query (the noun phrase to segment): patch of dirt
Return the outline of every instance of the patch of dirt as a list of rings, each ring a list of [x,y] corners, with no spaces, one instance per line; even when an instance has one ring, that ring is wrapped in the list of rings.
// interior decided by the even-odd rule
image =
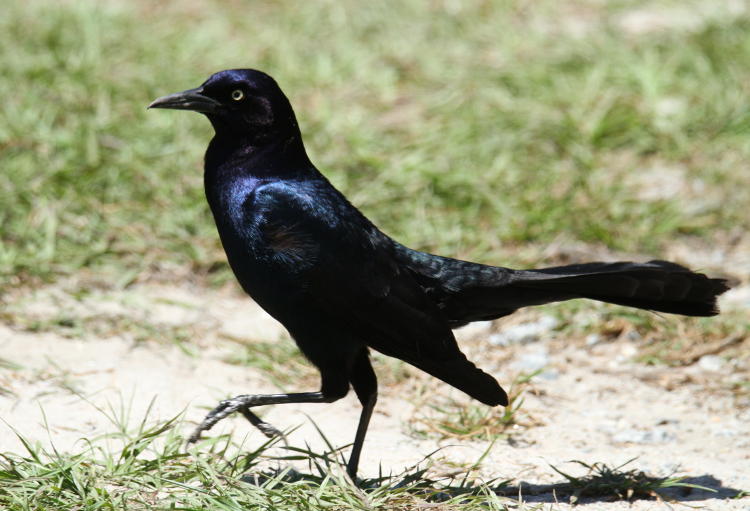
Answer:
[[[574,37],[584,37],[595,31],[609,27],[631,37],[639,37],[668,32],[697,32],[713,24],[728,23],[747,16],[749,10],[746,0],[689,0],[681,2],[623,2],[619,8],[613,8],[601,0],[576,0],[554,4],[554,17],[543,9],[539,10],[542,15],[534,15],[535,11],[530,9],[518,9],[519,24],[542,33],[553,34],[559,33]]]
[[[711,23],[724,22],[742,17],[748,13],[747,3],[741,0],[714,0],[710,1],[700,0],[689,2],[679,3],[672,6],[652,6],[635,8],[625,11],[621,16],[617,24],[624,32],[635,35],[671,30],[699,31]]]
[[[0,328],[0,410],[0,452],[24,452],[13,428],[30,440],[72,451],[80,442],[115,430],[102,410],[126,410],[130,423],[141,421],[153,398],[151,418],[164,420],[184,412],[187,423],[181,424],[185,434],[221,398],[243,393],[316,390],[298,384],[294,370],[274,386],[261,369],[228,363],[234,353],[255,343],[291,343],[282,328],[251,301],[230,289],[216,291],[188,285],[138,285],[123,291],[95,290],[82,294],[65,285],[17,295],[3,313],[4,323]],[[748,509],[748,499],[729,499],[740,490],[750,490],[750,409],[738,405],[735,396],[712,385],[727,372],[697,363],[687,367],[652,367],[632,362],[635,349],[628,338],[590,343],[569,339],[545,323],[549,331],[502,347],[495,323],[478,323],[456,332],[471,357],[507,387],[519,371],[542,370],[524,396],[523,411],[530,426],[513,428],[508,440],[498,440],[476,473],[483,478],[513,479],[523,500],[565,510],[569,505],[557,502],[563,479],[551,466],[575,476],[587,471],[570,460],[617,466],[635,458],[626,468],[642,470],[653,476],[679,475],[717,490],[717,494],[696,490],[672,494],[679,501],[712,509]],[[436,449],[434,473],[458,473],[482,457],[488,441],[416,438],[409,423],[422,408],[446,398],[469,399],[432,378],[376,357],[376,370],[381,376],[381,393],[361,461],[362,476],[376,476],[378,471],[399,473]],[[289,436],[291,444],[326,450],[311,420],[338,446],[352,441],[360,409],[354,394],[334,404],[277,406],[263,410],[264,418],[281,429],[302,425]],[[239,417],[221,422],[211,434],[232,431],[252,447],[266,440]],[[586,510],[644,510],[670,507],[653,499],[632,502],[586,502]],[[531,311],[513,317],[502,329],[538,319],[539,313]],[[750,308],[745,287],[730,300],[728,307]],[[125,324],[111,319],[129,317]],[[283,366],[282,359],[269,362]]]

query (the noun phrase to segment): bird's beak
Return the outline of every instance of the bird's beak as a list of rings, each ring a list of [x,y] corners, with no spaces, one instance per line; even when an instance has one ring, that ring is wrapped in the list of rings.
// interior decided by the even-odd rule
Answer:
[[[200,88],[191,89],[161,97],[153,101],[147,108],[162,108],[169,109],[188,110],[205,113],[217,113],[221,106],[221,103],[209,97],[202,94],[204,89]]]

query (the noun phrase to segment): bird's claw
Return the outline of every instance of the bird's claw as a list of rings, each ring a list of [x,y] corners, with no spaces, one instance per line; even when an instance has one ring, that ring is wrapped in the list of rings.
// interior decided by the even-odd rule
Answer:
[[[254,424],[267,438],[282,437],[283,433],[272,425],[266,422],[259,422],[261,423]]]
[[[277,436],[284,437],[283,433],[272,425],[262,420],[250,411],[250,407],[256,404],[255,399],[256,396],[250,395],[241,395],[233,398],[221,401],[218,406],[209,412],[201,423],[193,432],[188,439],[189,444],[195,443],[200,439],[202,432],[210,430],[215,424],[237,411],[241,411],[247,420],[250,422],[268,438],[272,438]]]

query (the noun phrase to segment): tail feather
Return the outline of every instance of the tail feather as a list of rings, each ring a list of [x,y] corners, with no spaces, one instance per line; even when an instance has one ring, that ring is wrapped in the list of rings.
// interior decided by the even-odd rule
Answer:
[[[438,306],[447,322],[454,328],[474,321],[495,319],[509,314],[522,307],[578,298],[587,298],[610,303],[657,311],[694,316],[711,316],[718,313],[717,297],[729,289],[726,279],[708,277],[675,263],[657,260],[645,263],[619,262],[608,263],[596,262],[528,270],[515,270],[464,261],[428,254],[397,245],[397,255]]]
[[[663,261],[651,261],[647,263],[592,263],[534,270],[519,271],[514,274],[511,286],[546,293],[570,293],[582,298],[588,298],[611,303],[664,312],[696,316],[711,316],[718,313],[717,297],[730,288],[725,280],[707,277],[674,263]]]
[[[424,359],[407,361],[420,369],[464,392],[473,398],[489,406],[508,406],[508,396],[504,389],[500,386],[495,378],[478,368],[464,357],[447,360]]]

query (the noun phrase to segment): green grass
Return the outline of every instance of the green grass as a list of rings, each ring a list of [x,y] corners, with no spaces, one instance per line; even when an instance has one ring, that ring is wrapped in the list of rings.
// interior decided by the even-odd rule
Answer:
[[[202,509],[236,510],[257,509],[279,510],[322,509],[417,509],[429,503],[440,503],[444,510],[459,505],[465,510],[506,510],[509,500],[500,496],[487,484],[481,484],[466,477],[459,481],[443,478],[439,480],[428,477],[424,468],[415,467],[397,475],[384,475],[359,482],[363,489],[354,486],[346,476],[335,450],[319,453],[304,448],[288,447],[281,455],[271,439],[253,450],[234,443],[226,436],[201,442],[198,448],[184,449],[184,439],[176,433],[177,419],[154,423],[145,418],[133,428],[127,427],[127,412],[101,409],[112,422],[114,433],[84,441],[78,452],[66,453],[46,449],[17,434],[25,449],[25,454],[0,453],[0,507],[9,511],[37,509],[126,509],[130,510],[163,509],[197,510]],[[288,463],[301,460],[308,464],[301,472],[291,468]]]
[[[486,453],[457,478],[433,476],[430,470],[433,453],[413,467],[401,473],[360,480],[357,487],[347,478],[338,450],[323,436],[329,450],[322,453],[294,446],[280,447],[273,438],[254,448],[233,442],[231,437],[222,436],[202,441],[197,447],[186,449],[178,430],[182,423],[178,417],[162,422],[152,422],[147,415],[133,426],[128,426],[129,413],[127,408],[100,410],[111,421],[112,433],[99,437],[82,439],[79,448],[71,453],[41,447],[15,432],[26,452],[22,453],[0,453],[0,506],[7,511],[54,509],[101,510],[200,509],[239,510],[254,509],[281,510],[319,509],[408,510],[429,507],[444,510],[530,510],[539,508],[514,500],[520,491],[509,480],[477,481],[472,477],[472,470],[480,465]],[[622,470],[631,460],[618,467],[575,461],[589,470],[585,476],[573,476],[552,466],[566,480],[543,490],[553,497],[567,497],[573,505],[583,499],[610,500],[632,500],[642,498],[662,498],[661,490],[678,487],[714,491],[685,481],[679,477],[655,477],[634,469]]]
[[[573,476],[553,466],[551,468],[566,479],[567,483],[562,485],[560,490],[569,494],[569,503],[574,504],[578,503],[583,499],[589,499],[599,497],[622,500],[632,500],[642,498],[656,498],[661,499],[660,491],[672,488],[689,488],[712,492],[717,490],[684,481],[685,477],[676,477],[672,476],[662,477],[651,476],[637,469],[623,470],[624,467],[635,460],[632,459],[616,467],[612,467],[602,463],[589,464],[575,460],[573,462],[587,469],[587,474],[583,476]]]
[[[255,368],[263,372],[264,377],[268,379],[282,391],[291,391],[289,387],[290,383],[296,387],[308,385],[313,386],[317,385],[320,379],[319,375],[312,365],[305,360],[292,339],[287,338],[273,342],[265,342],[257,341],[250,343],[243,343],[241,347],[225,358],[228,363]]]
[[[201,0],[155,6],[145,2],[24,2],[10,0],[0,23],[3,72],[0,78],[0,146],[3,170],[0,174],[0,274],[6,287],[89,269],[119,285],[176,263],[212,280],[225,280],[228,273],[201,190],[201,157],[210,136],[210,125],[198,115],[144,110],[153,97],[198,84],[213,71],[231,66],[255,66],[276,76],[296,107],[312,159],[384,230],[418,248],[502,263],[495,254],[502,243],[548,242],[558,235],[630,251],[655,252],[681,235],[712,239],[750,228],[744,207],[750,197],[750,175],[742,169],[750,154],[750,50],[748,18],[720,18],[693,31],[667,30],[633,37],[617,27],[621,15],[641,2],[506,2],[461,4],[389,1],[363,6],[355,2],[220,3]],[[677,195],[649,198],[649,179],[661,168],[670,169],[681,181]],[[579,18],[591,26],[581,34],[564,27]]]
[[[229,67],[257,67],[275,75],[295,106],[309,152],[322,171],[389,234],[415,248],[495,263],[531,266],[546,254],[535,248],[562,239],[657,255],[677,240],[699,241],[708,246],[743,237],[750,229],[746,206],[750,201],[750,18],[717,15],[699,27],[632,34],[621,29],[621,17],[637,7],[689,8],[696,2],[511,0],[492,2],[408,1],[234,2],[192,0],[188,2],[5,0],[0,25],[0,300],[6,290],[75,275],[120,287],[155,274],[191,274],[206,284],[231,279],[202,191],[202,155],[212,131],[201,115],[144,110],[154,97],[197,85],[212,72]],[[255,485],[242,479],[267,461],[267,445],[241,455],[227,437],[201,443],[201,449],[186,453],[171,424],[146,424],[131,432],[113,418],[121,448],[112,452],[98,438],[69,454],[26,443],[26,454],[0,453],[0,507],[10,509],[416,509],[427,501],[448,509],[504,509],[507,504],[487,485],[432,480],[422,469],[372,482],[366,492],[355,488],[331,466],[333,453],[291,452],[312,462],[307,478],[272,473]],[[190,330],[134,323],[124,317],[69,318],[63,315],[34,323],[10,316],[0,318],[23,329],[99,337],[125,331],[137,339],[160,337],[187,346]],[[649,314],[624,318],[655,347],[651,362],[684,363],[669,357],[685,350],[674,324],[653,322]],[[594,486],[596,495],[631,498],[627,485],[596,487],[621,470],[592,464],[592,477],[583,479],[580,496]],[[687,330],[717,342],[747,328],[747,321],[731,317],[724,323],[691,322]],[[468,409],[446,414],[460,434],[487,422],[487,417]],[[255,366],[261,358],[290,361],[292,353],[262,350],[241,355],[236,362]],[[390,367],[386,380],[403,381],[410,373],[400,363]],[[744,379],[733,390],[746,397],[749,386]],[[60,385],[76,387],[63,371]],[[12,369],[14,363],[0,359],[0,370]]]
[[[521,410],[524,400],[522,395],[533,379],[540,371],[519,374],[510,385],[508,393],[508,405],[502,408],[488,407],[472,401],[468,402],[464,399],[450,400],[445,404],[429,404],[425,407],[427,411],[418,411],[411,427],[411,433],[421,438],[434,436],[441,440],[450,439],[466,441],[470,440],[493,441],[499,438],[508,438],[512,427],[521,428],[533,426],[535,421]]]

